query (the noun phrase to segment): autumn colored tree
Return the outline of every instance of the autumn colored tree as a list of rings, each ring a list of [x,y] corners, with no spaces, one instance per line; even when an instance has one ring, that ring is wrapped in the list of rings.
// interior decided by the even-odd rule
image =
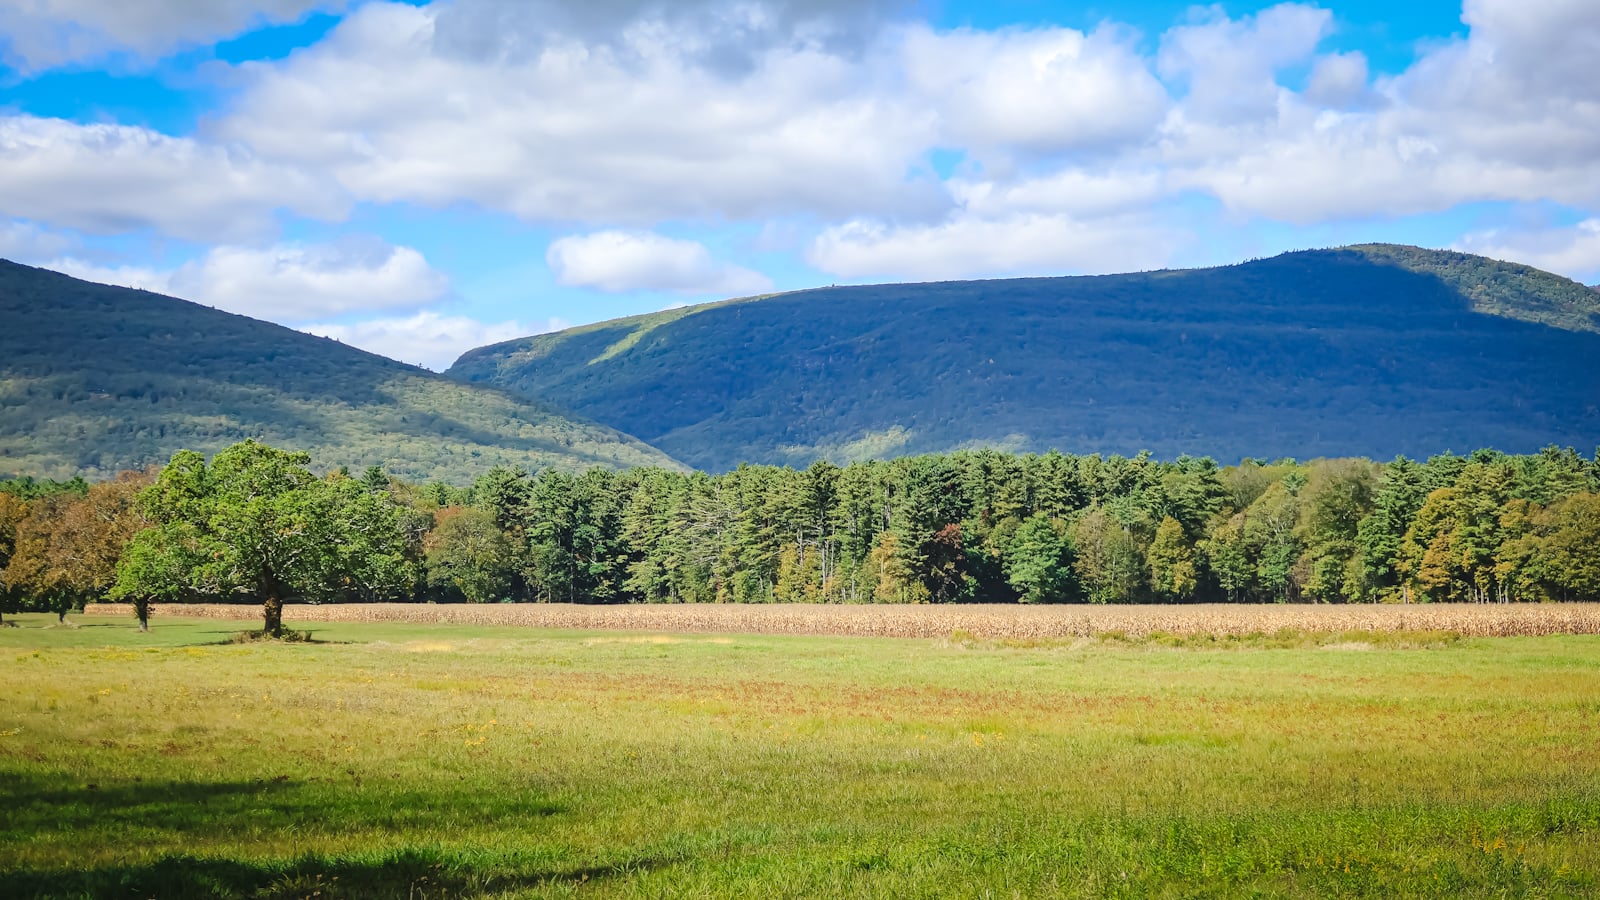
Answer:
[[[1184,600],[1190,598],[1198,587],[1198,575],[1194,550],[1177,519],[1167,515],[1158,525],[1148,555],[1151,587],[1158,596],[1167,600]]]
[[[139,492],[151,477],[137,473],[123,473],[117,480],[91,485],[82,496],[69,492],[56,493],[31,502],[29,515],[17,524],[14,548],[3,579],[64,620],[67,612],[106,595],[115,582],[117,561],[131,537],[146,525],[135,501]]]
[[[1536,526],[1543,537],[1534,554],[1536,576],[1548,584],[1553,595],[1564,600],[1600,600],[1600,494],[1584,492],[1559,499],[1539,515]]]
[[[871,570],[875,577],[873,597],[877,602],[890,603],[912,603],[927,602],[928,596],[925,587],[918,581],[905,563],[897,535],[891,531],[885,531],[870,554]]]
[[[6,578],[6,571],[15,549],[17,529],[28,513],[27,503],[20,496],[7,492],[0,492],[0,621],[3,621],[3,614],[11,609],[19,593]]]

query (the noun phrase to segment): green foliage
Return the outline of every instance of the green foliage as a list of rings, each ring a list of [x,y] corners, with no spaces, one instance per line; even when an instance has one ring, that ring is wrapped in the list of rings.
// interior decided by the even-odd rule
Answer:
[[[179,452],[140,499],[139,511],[153,526],[139,534],[114,500],[133,481],[92,485],[85,497],[63,493],[29,503],[0,492],[0,553],[8,553],[9,599],[37,607],[104,591],[92,561],[121,558],[114,595],[140,604],[237,597],[261,600],[269,614],[286,599],[580,602],[1320,602],[1593,599],[1600,554],[1588,489],[1597,463],[1554,447],[1525,458],[1484,451],[1379,465],[1363,459],[1257,462],[1222,468],[1205,459],[1004,454],[988,450],[796,469],[745,465],[722,475],[654,469],[527,472],[497,467],[467,489],[412,485],[381,474],[313,476],[307,458],[246,441],[208,461],[196,451]],[[54,592],[55,580],[85,587]]]
[[[572,420],[540,403],[480,389],[329,340],[155,294],[81,282],[61,274],[0,262],[0,413],[0,472],[40,478],[108,477],[121,470],[158,465],[182,447],[210,454],[246,438],[305,449],[330,470],[345,465],[357,473],[375,465],[404,478],[445,480],[463,484],[496,465],[553,466],[576,472],[592,466],[676,465],[658,452],[604,426]],[[25,479],[0,483],[0,491],[29,493],[49,486]]]
[[[1194,547],[1185,536],[1181,524],[1169,515],[1163,519],[1157,527],[1147,555],[1152,589],[1159,598],[1170,601],[1178,601],[1190,598],[1198,587],[1198,575]]]
[[[1420,465],[1402,457],[1385,467],[1360,458],[1218,468],[1211,460],[1003,454],[988,450],[800,469],[745,465],[718,477],[650,469],[585,474],[492,472],[473,489],[483,515],[503,533],[518,579],[514,599],[589,602],[1060,602],[1357,602],[1377,600],[1497,600],[1584,597],[1580,580],[1559,585],[1550,578],[1549,548],[1562,498],[1549,507],[1513,495],[1524,488],[1541,494],[1586,485],[1595,463],[1554,448],[1529,457],[1439,455]],[[1600,565],[1600,547],[1568,536],[1569,554],[1590,554]],[[1563,570],[1585,571],[1568,558]]]
[[[1065,521],[1047,518],[1043,513],[1034,513],[1018,526],[1006,552],[1005,565],[1008,584],[1018,592],[1019,603],[1062,602],[1078,599],[1078,587],[1073,572],[1074,554],[1070,536]]]
[[[1539,515],[1535,527],[1543,539],[1533,546],[1533,576],[1545,584],[1553,595],[1561,599],[1593,598],[1600,597],[1600,522],[1600,493],[1579,493],[1559,500],[1548,510]]]
[[[494,602],[511,597],[515,574],[515,551],[489,512],[467,508],[451,508],[438,512],[436,526],[428,536],[426,546],[426,571],[429,586],[470,603]]]
[[[117,574],[114,598],[169,598],[190,591],[200,595],[229,597],[239,593],[263,603],[264,630],[275,635],[282,631],[282,607],[287,600],[387,600],[408,595],[416,578],[397,507],[386,493],[371,492],[348,478],[319,479],[308,470],[309,457],[246,440],[217,454],[209,465],[193,450],[178,453],[143,497],[144,510],[153,524],[133,544]]]
[[[1346,249],[1374,261],[1436,278],[1471,300],[1473,309],[1483,313],[1575,331],[1600,332],[1600,298],[1594,290],[1571,280],[1557,277],[1529,266],[1462,253],[1398,245],[1371,244],[1352,246]]]
[[[1600,295],[1552,274],[1462,254],[1383,245],[1298,253],[1216,269],[1078,278],[1047,278],[827,288],[620,320],[481,348],[463,355],[449,375],[553,399],[582,415],[627,431],[700,468],[723,472],[743,463],[806,465],[989,447],[1015,452],[1050,450],[1131,454],[1145,447],[1167,458],[1199,450],[1226,461],[1262,453],[1303,457],[1421,455],[1443,447],[1493,446],[1526,453],[1553,442],[1588,448],[1600,439]],[[1176,496],[1153,516],[1174,515],[1192,537],[1208,518],[1176,505],[1198,499]]]
[[[68,493],[82,496],[88,493],[89,483],[80,475],[76,475],[71,478],[63,481],[47,479],[37,479],[31,476],[25,476],[0,481],[0,494],[5,494],[25,501],[47,497],[62,493]]]

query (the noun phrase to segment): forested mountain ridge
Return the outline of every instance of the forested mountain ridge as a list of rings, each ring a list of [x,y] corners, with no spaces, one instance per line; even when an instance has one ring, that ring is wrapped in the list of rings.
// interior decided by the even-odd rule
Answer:
[[[1367,245],[1303,252],[1218,268],[1101,276],[835,287],[730,301],[629,318],[479,348],[464,354],[446,374],[539,396],[558,396],[574,412],[632,433],[695,467],[722,471],[743,462],[805,465],[818,458],[843,461],[984,446],[1009,450],[1210,455],[1226,461],[1252,456],[1418,456],[1484,446],[1525,453],[1553,443],[1587,447],[1600,443],[1600,296],[1571,280],[1524,266],[1465,254],[1390,245]]]
[[[59,478],[80,473],[93,479],[162,462],[180,448],[212,452],[248,437],[305,448],[323,465],[358,469],[377,464],[402,477],[466,482],[499,464],[579,471],[590,467],[677,466],[669,457],[607,426],[575,420],[539,403],[488,387],[471,386],[324,338],[153,293],[85,282],[56,272],[0,261],[0,474]]]

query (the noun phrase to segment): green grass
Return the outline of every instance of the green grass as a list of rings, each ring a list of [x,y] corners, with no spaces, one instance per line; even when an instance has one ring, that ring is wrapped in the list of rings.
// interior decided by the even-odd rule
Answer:
[[[1587,896],[1600,888],[1600,638],[1432,639],[1408,643],[1279,635],[1212,645],[1147,639],[1011,647],[974,641],[591,633],[441,626],[317,624],[311,644],[226,643],[253,623],[159,619],[148,635],[121,619],[85,619],[81,628],[48,628],[49,616],[21,616],[19,629],[0,629],[0,672],[11,689],[0,718],[0,895],[69,897],[886,896]]]

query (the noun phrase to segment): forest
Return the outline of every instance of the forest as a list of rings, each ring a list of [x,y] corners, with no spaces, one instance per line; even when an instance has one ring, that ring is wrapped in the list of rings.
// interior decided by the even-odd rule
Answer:
[[[511,390],[631,434],[692,467],[722,473],[742,463],[798,466],[990,447],[1016,452],[1153,453],[1167,460],[1197,450],[1231,463],[1246,457],[1424,456],[1485,446],[1526,454],[1552,443],[1590,449],[1600,435],[1600,295],[1570,280],[1523,266],[1462,254],[1385,244],[1293,253],[1216,268],[1092,276],[841,286],[683,308],[530,337],[469,351],[448,372],[455,378]]]
[[[109,478],[121,470],[160,465],[182,447],[214,453],[249,436],[313,452],[324,466],[347,464],[359,470],[375,463],[410,478],[467,482],[498,464],[581,471],[592,466],[674,465],[665,455],[609,428],[578,421],[539,402],[460,384],[438,375],[323,338],[157,294],[88,282],[0,260],[0,409],[0,475]]]
[[[229,601],[264,603],[268,630],[280,628],[282,603],[389,601],[629,603],[737,602],[890,603],[1289,603],[1562,601],[1600,599],[1600,461],[1560,447],[1518,457],[1489,450],[1379,463],[1365,459],[1253,460],[1222,468],[1209,458],[1005,453],[983,450],[804,468],[746,465],[721,475],[654,468],[526,471],[498,467],[467,488],[401,481],[379,469],[313,475],[308,456],[245,440],[212,457],[182,450],[164,467],[103,482],[0,481],[0,610],[43,609],[61,614],[103,598],[133,601],[143,621],[152,602]]]

